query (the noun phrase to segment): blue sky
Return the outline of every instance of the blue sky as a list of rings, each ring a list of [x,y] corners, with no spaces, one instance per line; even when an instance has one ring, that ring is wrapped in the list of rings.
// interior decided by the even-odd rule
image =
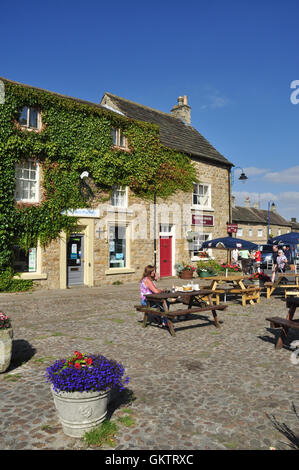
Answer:
[[[269,200],[274,201],[280,214],[287,218],[299,216],[299,104],[291,103],[291,82],[299,79],[299,2],[295,0],[227,0],[193,1],[163,0],[147,2],[125,1],[101,2],[96,0],[78,1],[22,1],[1,3],[0,20],[0,76],[72,96],[98,102],[106,91],[169,113],[179,95],[187,95],[191,108],[192,125],[208,139],[218,150],[238,167],[243,167],[249,178],[244,185],[238,181],[238,169],[235,170],[235,181],[233,188],[237,203],[243,205],[246,195],[253,202],[260,201],[262,208],[267,208]]]

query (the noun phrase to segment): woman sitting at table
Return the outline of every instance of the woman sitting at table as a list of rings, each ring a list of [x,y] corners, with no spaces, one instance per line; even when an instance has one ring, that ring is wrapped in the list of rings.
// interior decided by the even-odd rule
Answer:
[[[140,289],[141,305],[146,307],[147,303],[145,295],[164,292],[164,290],[158,289],[155,283],[157,276],[155,272],[154,266],[150,265],[145,267],[144,272],[142,278],[140,282]],[[159,308],[162,313],[167,309],[168,309],[168,305],[166,301],[163,302],[163,307],[158,301],[150,301],[150,307]],[[167,318],[162,316],[162,327],[168,327]],[[160,317],[158,321],[160,324]]]

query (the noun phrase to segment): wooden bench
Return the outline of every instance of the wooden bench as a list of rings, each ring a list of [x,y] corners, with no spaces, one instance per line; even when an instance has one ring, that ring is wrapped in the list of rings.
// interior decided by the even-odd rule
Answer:
[[[269,317],[265,319],[269,321],[270,321],[270,327],[273,328],[282,328],[281,333],[277,339],[275,347],[275,349],[281,349],[283,345],[285,340],[286,340],[289,328],[292,328],[299,329],[299,320],[291,320],[279,317]]]
[[[260,301],[260,291],[263,289],[260,287],[248,287],[244,289],[239,288],[235,288],[229,289],[228,293],[241,294],[242,296],[242,306],[246,306],[246,302],[249,301],[250,304],[254,304],[254,299],[258,304]]]
[[[281,287],[283,290],[284,288],[284,294],[286,300],[287,296],[295,296],[299,297],[299,286],[295,284],[285,285],[287,284],[283,284],[278,287]]]
[[[218,321],[217,314],[216,310],[225,310],[227,307],[227,305],[208,305],[204,307],[193,307],[189,309],[176,310],[163,312],[139,305],[134,305],[136,310],[144,313],[143,324],[144,329],[147,325],[148,315],[151,314],[155,316],[166,317],[167,321],[171,335],[175,337],[175,333],[172,321],[170,321],[176,317],[186,316],[186,317],[195,313],[199,312],[212,311],[213,316],[216,328],[220,328],[220,325]]]

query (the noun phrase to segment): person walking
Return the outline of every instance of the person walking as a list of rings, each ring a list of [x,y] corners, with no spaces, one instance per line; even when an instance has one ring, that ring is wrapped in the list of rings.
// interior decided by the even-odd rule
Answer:
[[[261,256],[261,252],[259,249],[255,251],[255,268],[258,273],[260,273]]]
[[[243,273],[245,274],[249,274],[248,269],[250,268],[248,267],[249,261],[249,251],[247,250],[240,250],[241,264]]]
[[[272,269],[272,276],[271,281],[273,284],[275,280],[275,276],[277,271],[278,266],[277,266],[278,248],[278,246],[277,245],[273,245],[273,251],[272,256],[273,260]]]

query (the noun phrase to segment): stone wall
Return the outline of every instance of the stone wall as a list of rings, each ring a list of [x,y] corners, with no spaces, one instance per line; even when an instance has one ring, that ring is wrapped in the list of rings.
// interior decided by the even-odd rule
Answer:
[[[97,194],[92,204],[93,208],[101,207],[101,219],[94,218],[93,269],[93,285],[98,286],[118,282],[138,282],[142,275],[144,267],[149,264],[154,264],[154,223],[153,218],[154,210],[153,201],[145,201],[135,197],[133,193],[129,191],[128,200],[128,210],[114,211],[110,204],[109,197],[105,209]],[[226,224],[229,220],[229,211],[228,170],[220,165],[211,164],[203,162],[194,161],[200,183],[211,184],[211,208],[201,213],[207,215],[214,215],[214,226],[210,227],[191,226],[191,215],[196,213],[192,206],[192,192],[187,193],[180,191],[166,200],[157,199],[156,230],[156,242],[157,250],[156,259],[158,273],[160,268],[159,233],[160,224],[169,224],[175,226],[175,250],[173,254],[173,265],[177,262],[183,261],[190,262],[196,267],[196,261],[191,261],[190,257],[189,246],[186,240],[186,230],[200,231],[211,234],[211,238],[227,236]],[[125,222],[130,228],[130,240],[127,240],[127,248],[129,252],[128,263],[125,270],[110,270],[109,265],[109,243],[107,230],[108,224],[114,220],[123,223],[125,216]],[[40,282],[41,286],[52,289],[59,288],[60,276],[60,240],[56,239],[47,248],[42,250],[42,272],[47,274],[47,279]],[[220,262],[227,260],[227,252],[223,250],[213,250],[212,256]],[[144,230],[144,234],[140,233],[140,228]],[[96,230],[100,226],[100,233]]]

